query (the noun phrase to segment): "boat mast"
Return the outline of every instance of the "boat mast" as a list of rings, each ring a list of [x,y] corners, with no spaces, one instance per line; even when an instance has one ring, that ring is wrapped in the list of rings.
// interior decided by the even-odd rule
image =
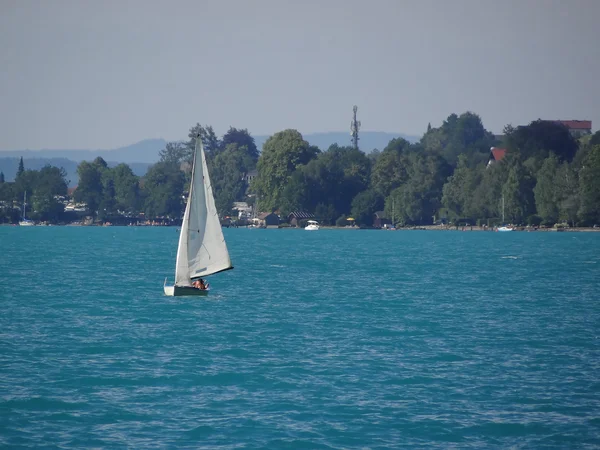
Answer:
[[[504,226],[505,220],[504,203],[504,195],[502,195],[502,223]]]
[[[26,219],[25,210],[26,212],[26,191],[24,191],[24,195],[23,210],[23,221],[27,220]]]

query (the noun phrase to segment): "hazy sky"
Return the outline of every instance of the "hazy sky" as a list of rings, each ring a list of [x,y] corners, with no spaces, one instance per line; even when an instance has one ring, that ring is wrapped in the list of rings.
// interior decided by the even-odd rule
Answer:
[[[487,128],[499,134],[506,123],[525,124],[539,118],[593,120],[593,129],[600,128],[600,0],[266,0],[240,1],[0,0],[0,150],[54,148],[116,148],[147,138],[183,139],[194,123],[211,124],[220,135],[231,126],[248,129],[253,135],[270,134],[291,127],[305,133],[348,130],[354,103],[358,106],[363,129],[421,135],[429,122],[436,127],[452,112],[478,112]]]

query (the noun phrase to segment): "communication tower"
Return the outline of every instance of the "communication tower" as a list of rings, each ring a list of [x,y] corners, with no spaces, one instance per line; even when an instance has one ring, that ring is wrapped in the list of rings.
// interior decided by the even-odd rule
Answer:
[[[355,149],[358,149],[358,144],[359,136],[358,136],[361,123],[359,120],[358,122],[356,117],[357,113],[357,108],[356,104],[353,108],[353,119],[351,123],[351,133],[350,133],[352,137],[351,140],[352,144]]]

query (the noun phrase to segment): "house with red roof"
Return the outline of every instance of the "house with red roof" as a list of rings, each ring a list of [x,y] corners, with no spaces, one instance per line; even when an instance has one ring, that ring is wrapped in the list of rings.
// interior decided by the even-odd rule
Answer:
[[[588,120],[554,120],[552,122],[564,125],[568,128],[570,132],[573,137],[578,138],[582,136],[587,135],[592,133],[592,121]]]
[[[500,161],[505,157],[507,150],[508,149],[496,147],[491,147],[490,152],[490,156],[488,161],[487,166],[488,167],[493,164]]]

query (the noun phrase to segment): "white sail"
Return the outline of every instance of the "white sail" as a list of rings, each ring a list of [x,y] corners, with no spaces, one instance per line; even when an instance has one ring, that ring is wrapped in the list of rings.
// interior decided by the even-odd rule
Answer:
[[[196,138],[196,143],[190,188],[189,194],[183,220],[178,247],[175,280],[175,286],[191,286],[191,280],[203,277],[232,268],[230,257],[227,248],[215,204],[202,143],[200,138]]]

